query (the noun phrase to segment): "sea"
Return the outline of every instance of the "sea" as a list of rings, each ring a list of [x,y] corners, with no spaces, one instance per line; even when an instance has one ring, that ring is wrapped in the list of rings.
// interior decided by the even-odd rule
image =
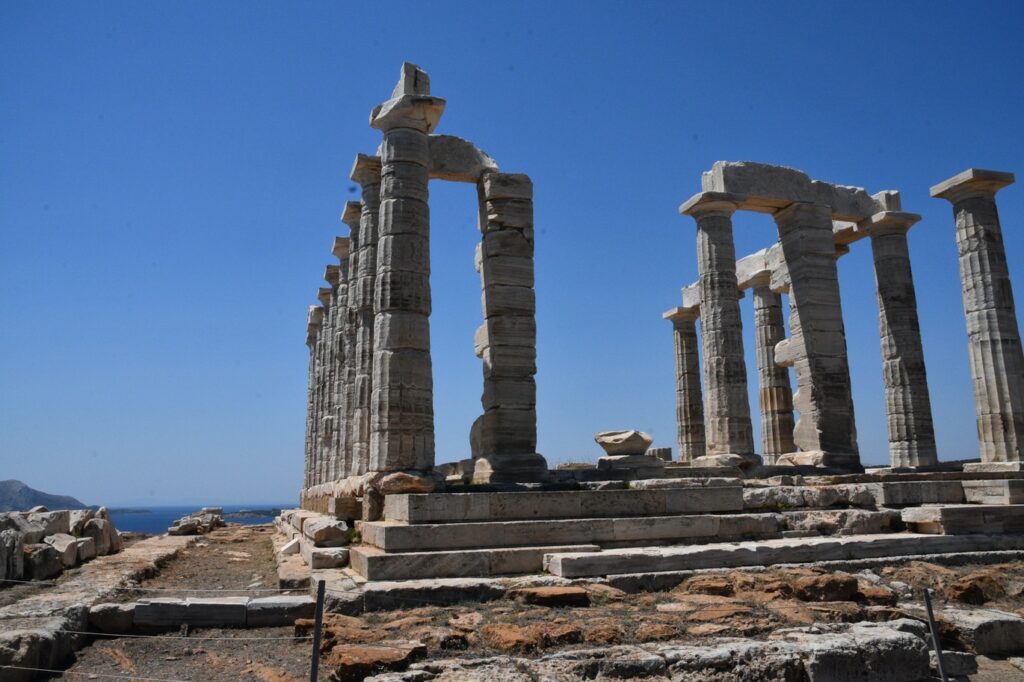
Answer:
[[[120,508],[108,508],[114,525],[120,531],[154,534],[165,533],[173,521],[198,511],[201,506],[163,506]],[[225,515],[225,522],[250,525],[270,523],[280,510],[295,507],[294,503],[284,504],[222,505]],[[232,515],[240,512],[252,512],[237,517]]]

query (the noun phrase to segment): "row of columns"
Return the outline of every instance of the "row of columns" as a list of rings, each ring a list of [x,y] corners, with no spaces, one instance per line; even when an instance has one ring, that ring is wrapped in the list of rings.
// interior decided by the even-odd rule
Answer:
[[[761,450],[769,464],[785,455],[785,462],[855,469],[859,467],[846,347],[835,260],[846,248],[835,245],[829,207],[795,201],[774,213],[783,257],[784,276],[763,276],[746,283],[753,291],[762,437]],[[676,364],[677,421],[680,459],[686,461],[708,454],[748,454],[753,451],[740,318],[731,215],[745,198],[718,192],[702,192],[680,207],[696,221],[700,305],[673,309],[664,315],[673,323]],[[1024,361],[994,194],[1014,180],[1012,174],[972,169],[932,188],[932,195],[953,202],[983,469],[1020,469],[1024,443]],[[907,234],[920,215],[883,210],[857,225],[871,240],[877,299],[890,458],[892,467],[928,467],[938,462]],[[704,357],[703,396],[699,378],[696,323],[700,318]],[[785,338],[780,295],[790,294],[790,337]],[[787,367],[795,368],[797,391],[791,395]],[[801,414],[794,426],[793,408]]]

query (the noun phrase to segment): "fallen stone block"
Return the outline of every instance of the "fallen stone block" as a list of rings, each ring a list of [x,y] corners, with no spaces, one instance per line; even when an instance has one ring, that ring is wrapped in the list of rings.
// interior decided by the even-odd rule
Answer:
[[[32,580],[49,580],[63,573],[63,566],[61,560],[61,555],[53,546],[46,544],[33,544],[24,546],[24,555],[25,577]]]
[[[589,606],[590,600],[588,591],[582,587],[576,586],[543,586],[541,587],[521,588],[510,591],[508,596],[514,599],[519,599],[528,604],[556,607],[562,606],[579,607]]]
[[[76,545],[78,553],[78,563],[80,564],[93,559],[97,556],[95,540],[90,537],[82,537],[76,539]]]
[[[293,538],[281,547],[280,552],[281,555],[293,555],[299,553],[301,548],[301,544],[299,538]]]
[[[108,528],[109,522],[100,518],[93,518],[85,523],[83,527],[83,535],[90,538],[94,541],[96,553],[99,557],[111,553],[111,545],[110,532]]]
[[[313,618],[315,609],[315,600],[307,595],[277,595],[275,596],[250,599],[246,605],[246,627],[266,627],[291,625],[299,618]]]
[[[302,533],[312,544],[318,547],[341,547],[349,544],[352,533],[352,527],[345,521],[322,516],[315,519],[308,519],[302,525]]]
[[[100,632],[114,634],[129,633],[133,630],[135,603],[101,603],[90,606],[88,620],[91,628]]]
[[[24,576],[24,556],[22,536],[15,530],[1,530],[0,535],[0,579],[11,580],[21,580]]]
[[[993,609],[947,609],[940,610],[936,617],[944,626],[943,631],[952,631],[958,643],[968,650],[976,654],[990,656],[1004,656],[1024,652],[1024,619],[1013,614]]]
[[[977,660],[975,655],[967,652],[949,651],[944,650],[942,655],[943,671],[947,676],[958,677],[963,677],[976,674],[978,670]],[[937,653],[933,650],[929,652],[929,661],[932,674],[938,677],[939,673],[938,658]]]
[[[62,533],[44,538],[44,543],[53,547],[59,554],[63,569],[71,568],[77,565],[78,561],[78,548],[77,539],[71,535]]]
[[[349,549],[345,547],[328,547],[324,548],[313,546],[312,542],[301,542],[301,553],[304,560],[311,570],[316,570],[345,567],[349,562]]]
[[[53,535],[70,533],[70,511],[66,510],[58,511],[45,511],[37,513],[28,513],[28,520],[32,523],[41,525],[44,529],[46,536]]]
[[[426,654],[426,646],[418,641],[384,641],[373,644],[343,644],[335,646],[327,655],[323,665],[330,674],[330,679],[340,682],[359,682],[376,673],[392,670],[404,670],[413,662]]]

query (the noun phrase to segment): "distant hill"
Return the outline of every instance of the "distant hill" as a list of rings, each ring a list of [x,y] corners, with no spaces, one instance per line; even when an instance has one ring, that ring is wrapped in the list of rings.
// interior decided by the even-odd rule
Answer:
[[[0,512],[13,511],[25,511],[41,504],[51,510],[62,509],[79,509],[87,507],[83,503],[71,496],[53,495],[36,490],[17,480],[0,481]]]

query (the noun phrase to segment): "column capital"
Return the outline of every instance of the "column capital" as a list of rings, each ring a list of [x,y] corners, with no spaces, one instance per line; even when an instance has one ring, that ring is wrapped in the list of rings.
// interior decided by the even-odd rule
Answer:
[[[362,203],[358,201],[347,201],[341,216],[341,222],[353,230],[357,229],[359,225],[362,212]]]
[[[368,155],[359,153],[357,155],[350,173],[350,179],[362,186],[380,183],[381,167],[381,160],[379,156]]]
[[[345,261],[349,258],[350,252],[350,241],[348,237],[339,237],[335,237],[332,247],[332,254],[341,261]]]
[[[406,62],[402,66],[400,77],[390,99],[375,107],[370,116],[370,127],[386,132],[395,128],[409,128],[429,135],[436,127],[447,103],[444,99],[430,96],[430,85],[429,76],[417,65]]]
[[[869,236],[898,233],[905,233],[913,225],[921,220],[921,215],[906,212],[892,211],[885,211],[874,214],[863,222]]]
[[[1001,189],[1011,184],[1015,181],[1014,173],[973,168],[970,168],[930,188],[930,195],[934,198],[942,198],[954,203],[958,202],[964,199],[980,196],[992,196]]]
[[[680,322],[693,322],[699,318],[699,307],[688,307],[678,306],[665,311],[662,315],[663,319],[671,321],[674,325]]]
[[[333,293],[333,289],[326,287],[320,287],[317,291],[317,298],[321,304],[324,308],[329,307]]]
[[[341,270],[339,265],[330,264],[325,267],[323,278],[331,285],[332,289],[337,286],[341,279]]]
[[[680,214],[687,215],[696,218],[712,215],[731,216],[737,209],[739,204],[745,200],[745,196],[730,193],[710,191],[704,191],[694,195],[679,207]]]

